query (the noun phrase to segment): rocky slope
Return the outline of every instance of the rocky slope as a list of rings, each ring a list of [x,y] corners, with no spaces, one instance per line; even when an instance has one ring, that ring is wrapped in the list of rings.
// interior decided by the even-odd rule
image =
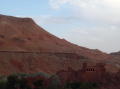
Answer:
[[[76,69],[80,68],[82,62],[84,62],[84,61],[96,63],[97,62],[104,62],[108,61],[113,58],[111,55],[104,53],[98,50],[94,50],[78,46],[69,42],[64,39],[60,39],[46,31],[35,23],[31,18],[22,18],[14,17],[10,16],[0,15],[0,73],[3,74],[9,74],[15,72],[25,72],[30,73],[43,71],[42,72],[54,73],[60,69],[64,69],[70,66]]]
[[[118,67],[116,68],[120,68],[120,52],[113,52],[115,53],[110,53],[110,54],[113,58],[108,62],[110,62],[115,65]]]
[[[119,52],[115,52],[110,54],[111,55],[115,57],[116,57],[120,58],[120,50]]]

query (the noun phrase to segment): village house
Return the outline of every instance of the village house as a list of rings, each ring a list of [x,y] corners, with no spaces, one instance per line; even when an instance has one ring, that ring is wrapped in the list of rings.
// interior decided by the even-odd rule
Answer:
[[[104,77],[106,71],[105,66],[105,64],[99,63],[98,63],[94,66],[88,66],[87,63],[83,63],[82,66],[82,68],[78,70],[73,70],[72,68],[68,68],[68,70],[67,71],[63,70],[57,72],[56,75],[58,75],[61,81],[62,86],[63,85],[67,82],[98,82],[102,81],[102,80]]]

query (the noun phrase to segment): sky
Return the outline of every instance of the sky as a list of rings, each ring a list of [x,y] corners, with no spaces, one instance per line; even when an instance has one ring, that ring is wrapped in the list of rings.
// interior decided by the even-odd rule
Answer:
[[[21,17],[30,17],[34,19],[37,24],[41,26],[46,30],[51,33],[61,38],[63,38],[69,41],[78,45],[92,49],[98,49],[104,52],[111,53],[109,52],[113,52],[120,51],[120,0],[0,0],[0,14],[16,16]]]

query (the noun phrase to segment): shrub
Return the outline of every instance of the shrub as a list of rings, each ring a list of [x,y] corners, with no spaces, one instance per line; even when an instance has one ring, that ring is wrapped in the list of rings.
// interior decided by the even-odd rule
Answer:
[[[52,75],[50,78],[50,83],[48,87],[50,88],[48,89],[59,89],[60,87],[60,80],[58,76],[56,75]]]
[[[17,89],[15,88],[19,87],[19,81],[18,76],[14,75],[11,75],[7,77],[7,86],[6,84],[7,89]]]
[[[68,83],[66,84],[66,88],[71,89],[98,89],[98,84],[96,83],[82,83],[78,82],[74,82],[72,83]]]
[[[43,88],[43,80],[38,80],[33,83],[33,84],[36,88],[37,89]]]
[[[67,88],[74,89],[79,89],[80,87],[80,83],[78,82],[74,82],[72,83],[67,83],[65,87]]]
[[[3,79],[1,79],[0,82],[0,89],[6,89],[6,87],[7,81]]]

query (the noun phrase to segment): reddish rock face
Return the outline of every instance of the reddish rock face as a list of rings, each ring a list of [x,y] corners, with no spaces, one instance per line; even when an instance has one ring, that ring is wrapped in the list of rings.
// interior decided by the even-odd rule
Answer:
[[[120,65],[120,50],[119,52],[115,52],[110,54],[114,59],[110,61],[115,62]]]
[[[55,36],[46,31],[42,28],[37,25],[32,19],[28,18],[20,18],[9,16],[0,15],[0,73],[3,74],[10,74],[15,72],[20,73],[18,72],[32,73],[41,72],[54,73],[59,70],[64,69],[68,69],[66,68],[71,67],[74,69],[78,69],[81,67],[81,63],[85,61],[90,62],[88,63],[94,62],[92,63],[101,62],[105,62],[111,59],[112,58],[111,56],[107,54],[97,50],[93,50],[86,48],[78,46],[67,41],[63,39],[58,38]]]

